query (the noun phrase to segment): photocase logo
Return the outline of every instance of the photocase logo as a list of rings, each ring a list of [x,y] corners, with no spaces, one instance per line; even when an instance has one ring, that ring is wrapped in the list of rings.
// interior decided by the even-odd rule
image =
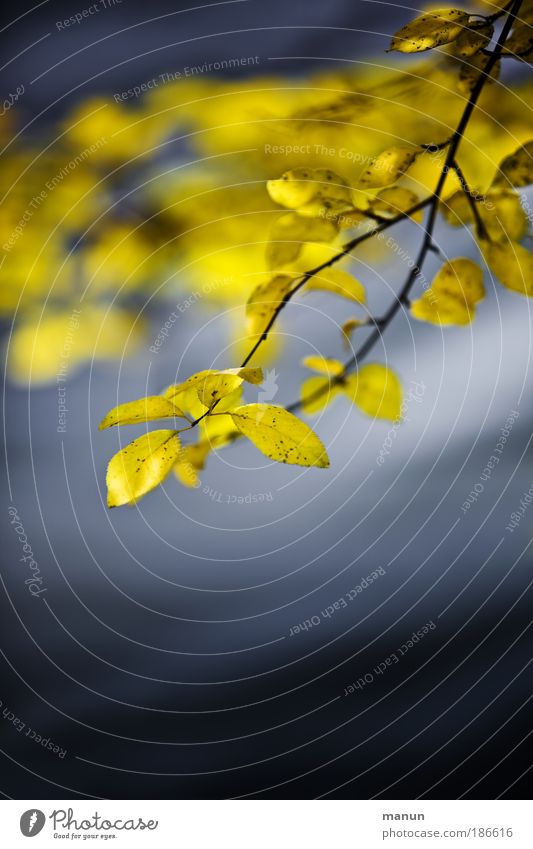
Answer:
[[[261,385],[261,389],[258,394],[258,404],[264,404],[273,400],[278,392],[277,376],[275,369],[269,369]],[[264,408],[258,407],[256,416],[256,420],[259,424],[263,418],[264,414]]]
[[[261,386],[261,390],[258,395],[258,402],[262,403],[270,401],[274,399],[278,390],[277,378],[278,379],[275,369],[270,369],[266,371],[266,376]]]
[[[27,837],[32,837],[38,834],[44,827],[46,820],[45,814],[41,811],[37,809],[30,809],[22,814],[20,821],[20,829],[23,835]]]

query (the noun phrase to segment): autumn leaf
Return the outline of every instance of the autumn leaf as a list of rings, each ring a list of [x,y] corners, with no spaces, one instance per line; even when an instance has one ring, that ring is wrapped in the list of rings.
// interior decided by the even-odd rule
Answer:
[[[116,425],[133,424],[165,418],[187,418],[184,413],[169,400],[161,396],[150,396],[119,405],[108,412],[99,425],[100,431]]]
[[[469,20],[469,14],[461,10],[451,8],[432,11],[418,17],[403,27],[396,33],[391,42],[390,50],[408,53],[424,51],[453,41],[459,37]]]
[[[334,241],[339,228],[330,220],[323,218],[307,219],[296,213],[287,213],[280,216],[271,229],[269,243],[266,249],[266,261],[269,268],[273,270],[278,270],[293,263],[300,255],[305,244],[314,242],[321,243],[328,243]]]
[[[366,303],[366,295],[364,287],[361,283],[350,274],[342,270],[335,268],[326,268],[319,272],[306,282],[305,287],[305,291],[314,290],[326,291],[343,297],[361,304]]]
[[[360,368],[355,374],[350,375],[345,378],[342,388],[351,401],[365,413],[371,417],[397,421],[401,420],[402,394],[402,389],[400,381],[396,374],[389,368],[380,364],[370,364]]]
[[[325,448],[316,434],[302,421],[281,407],[263,404],[249,404],[237,408],[230,413],[237,428],[267,457],[278,462],[306,466],[329,467],[329,461]]]
[[[113,457],[108,466],[106,479],[108,492],[107,502],[109,507],[121,506],[125,504],[132,504],[162,482],[173,467],[180,450],[180,442],[176,430],[155,430],[143,435],[132,442]]]
[[[418,195],[409,189],[398,186],[393,186],[381,190],[372,202],[370,207],[372,212],[382,217],[386,217],[390,218],[395,217],[416,205],[419,200]],[[413,215],[413,219],[419,221],[422,219],[423,212],[420,210]]]
[[[179,453],[178,458],[173,468],[176,477],[185,487],[196,488],[200,483],[198,472],[204,469],[207,458],[212,451],[233,441],[240,434],[229,415],[218,415],[208,416],[200,423],[201,437],[199,441],[182,447]],[[217,410],[227,403],[230,396],[226,396],[221,403],[217,406]]]
[[[493,25],[489,23],[479,26],[471,26],[467,29],[463,29],[453,44],[454,52],[457,56],[463,59],[469,58],[488,45],[492,39],[494,31]]]
[[[252,293],[247,303],[246,308],[247,329],[250,334],[254,335],[262,333],[286,296],[291,290],[294,284],[294,278],[287,275],[276,275],[268,281],[257,286]]]
[[[458,84],[458,90],[466,96],[471,94],[485,68],[490,58],[481,53],[479,53],[462,62],[459,75]],[[499,78],[501,67],[501,63],[499,60],[492,64],[486,83],[490,83]]]
[[[499,166],[497,174],[493,182],[493,186],[513,186],[517,188],[522,188],[529,185],[533,182],[533,141],[529,141],[511,154],[504,158]]]
[[[210,408],[215,403],[234,392],[244,381],[256,385],[260,384],[263,380],[263,373],[261,368],[236,368],[208,374],[205,379],[199,382],[197,389],[198,396],[201,403]]]
[[[172,401],[177,398],[178,403],[182,395],[192,388],[196,391],[199,401],[204,407],[209,408],[220,399],[234,391],[245,381],[255,384],[260,384],[263,379],[262,369],[257,368],[236,368],[221,370],[206,370],[196,373],[180,384],[173,385],[166,390],[165,397]]]
[[[429,289],[425,291],[420,299],[414,301],[411,306],[411,314],[417,319],[438,325],[464,325],[470,323],[474,317],[476,304],[482,300],[485,294],[483,283],[483,273],[481,268],[469,258],[457,258],[446,262],[436,274]]]
[[[305,413],[311,415],[316,413],[326,407],[341,390],[337,384],[332,382],[328,377],[317,376],[313,376],[304,381],[301,386],[300,393],[300,398],[302,409]]]
[[[351,337],[353,333],[358,327],[362,327],[366,325],[366,320],[363,320],[353,317],[344,322],[341,328],[342,339],[344,347],[348,350],[351,346]]]
[[[399,147],[392,147],[384,151],[376,157],[372,159],[360,178],[358,186],[359,189],[368,189],[386,187],[393,183],[406,171],[420,152],[419,148],[411,148]]]
[[[338,360],[330,358],[326,358],[319,355],[311,355],[306,357],[302,360],[303,365],[321,374],[324,374],[330,376],[337,376],[342,373],[344,366],[342,362]]]
[[[343,178],[329,169],[319,169],[297,168],[283,174],[281,178],[267,181],[267,189],[272,199],[278,204],[298,211],[302,216],[317,217],[330,214],[334,216],[352,208],[351,188]]]
[[[533,297],[533,254],[521,245],[512,241],[507,243],[489,243],[482,244],[483,253],[490,268],[502,284],[507,288],[522,295]]]
[[[189,488],[197,488],[200,483],[198,472],[203,469],[205,465],[205,461],[211,450],[211,444],[206,440],[201,442],[183,446],[179,452],[178,457],[173,467],[174,474],[183,485]]]
[[[516,21],[514,25],[510,36],[507,40],[505,46],[505,55],[510,56],[520,61],[529,61],[533,52],[533,12],[525,10],[519,14],[526,19]]]
[[[498,188],[489,192],[486,197],[477,201],[478,212],[485,230],[491,241],[520,241],[526,234],[528,230],[528,219],[517,192],[511,189],[503,188]],[[442,213],[447,222],[454,227],[465,226],[476,222],[468,199],[464,191],[460,190],[449,197],[442,207]]]

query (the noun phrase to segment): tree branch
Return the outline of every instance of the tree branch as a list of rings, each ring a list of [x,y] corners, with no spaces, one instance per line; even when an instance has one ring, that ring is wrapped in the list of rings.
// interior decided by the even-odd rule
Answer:
[[[391,219],[383,220],[375,227],[365,233],[355,237],[344,245],[340,251],[328,260],[304,273],[297,282],[279,303],[263,331],[241,364],[245,368],[260,346],[267,338],[280,313],[293,297],[310,279],[348,255],[354,249],[377,234],[384,231],[429,205],[432,200],[431,196],[414,205],[409,209]]]
[[[429,210],[424,237],[415,263],[395,300],[381,319],[370,319],[375,328],[345,364],[341,373],[332,378],[331,385],[342,384],[347,374],[371,351],[400,309],[408,303],[408,296],[421,271],[428,252],[434,250],[433,233],[443,190],[449,170],[455,170],[461,180],[461,171],[456,161],[457,152],[475,107],[493,68],[502,54],[505,43],[522,4],[523,0],[512,0],[505,8],[489,18],[493,21],[506,14],[506,18],[494,49],[491,53],[471,92],[456,129],[448,140],[439,145],[423,145],[428,150],[448,150],[433,194],[392,219],[383,221],[371,230],[348,241],[337,254],[328,260],[303,274],[296,284],[281,300],[263,331],[241,364],[245,368],[268,335],[280,313],[291,299],[313,277],[345,257],[358,246],[376,235],[428,206]],[[305,401],[315,400],[330,391],[328,386],[310,395]],[[302,400],[291,403],[286,409],[290,412],[302,408]],[[192,423],[192,428],[210,414],[215,405]],[[476,207],[475,217],[478,229],[485,229]]]
[[[370,335],[345,364],[341,373],[332,378],[331,385],[341,385],[347,374],[371,351],[401,307],[407,303],[410,291],[420,273],[427,254],[432,248],[433,233],[442,192],[449,170],[456,167],[456,155],[468,124],[484,86],[489,78],[491,70],[499,59],[512,26],[522,4],[523,0],[512,0],[506,12],[507,16],[501,31],[496,45],[470,94],[469,98],[458,124],[447,146],[447,154],[433,195],[430,199],[430,208],[423,241],[417,259],[397,297]],[[307,397],[306,402],[314,401],[329,391],[329,386]],[[301,408],[303,404],[302,400],[291,403],[286,409],[291,412]]]

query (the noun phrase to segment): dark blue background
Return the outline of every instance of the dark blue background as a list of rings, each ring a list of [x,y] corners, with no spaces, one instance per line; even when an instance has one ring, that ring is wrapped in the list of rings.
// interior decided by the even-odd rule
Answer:
[[[106,511],[104,468],[117,443],[116,433],[97,434],[96,424],[117,397],[118,365],[95,365],[68,376],[68,433],[58,435],[56,387],[30,393],[7,384],[6,445],[11,491],[3,488],[2,702],[24,722],[68,751],[62,760],[1,721],[4,795],[17,798],[109,797],[114,798],[331,797],[521,797],[528,785],[531,682],[531,506],[513,535],[504,528],[533,480],[531,456],[531,316],[528,302],[489,284],[489,300],[472,329],[441,330],[418,324],[412,337],[406,318],[400,314],[375,359],[389,359],[407,387],[415,380],[425,382],[422,404],[413,404],[382,469],[375,463],[389,426],[370,422],[339,400],[316,425],[333,459],[330,472],[273,467],[252,448],[229,448],[209,465],[198,491],[187,492],[172,480],[132,509]],[[55,31],[55,21],[78,11],[84,3],[47,3],[2,32],[8,56],[14,56],[49,31],[51,35],[7,67],[3,85],[7,92],[57,63],[28,92],[23,106],[36,131],[90,91],[116,91],[161,72],[230,55],[295,56],[271,62],[273,72],[297,74],[327,64],[328,57],[374,56],[410,10],[374,2],[244,2],[164,17],[186,4],[124,2],[63,33]],[[154,365],[148,351],[125,363],[120,378],[120,398],[135,398],[149,371],[149,390],[156,392],[173,379],[177,359],[203,318],[191,314]],[[20,548],[6,510],[15,504],[45,579],[47,593],[35,600],[24,587]],[[460,508],[493,452],[506,418],[514,408],[520,412],[501,460],[477,504],[465,515]],[[321,612],[379,566],[386,572],[347,607],[309,631],[290,637],[290,627]],[[438,625],[389,670],[360,691],[344,698],[344,688],[382,662],[430,619]],[[282,327],[327,351],[329,327],[313,326],[304,308],[288,310]],[[284,370],[275,402],[291,401],[302,372]],[[446,234],[441,245],[447,253],[472,253],[469,237]],[[191,372],[219,353],[215,333],[210,344],[190,355]],[[225,497],[269,492],[273,500],[235,507]],[[310,348],[295,340],[288,347],[292,362]],[[223,495],[218,503],[204,487]]]

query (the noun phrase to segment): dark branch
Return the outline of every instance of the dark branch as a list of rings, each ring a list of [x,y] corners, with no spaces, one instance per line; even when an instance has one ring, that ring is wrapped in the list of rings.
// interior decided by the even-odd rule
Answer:
[[[430,199],[430,207],[423,241],[417,259],[397,297],[379,323],[365,341],[345,364],[342,372],[331,380],[331,384],[336,385],[341,384],[348,373],[364,359],[373,348],[398,312],[408,301],[410,291],[419,275],[428,252],[433,249],[433,234],[442,193],[448,172],[451,168],[455,169],[457,152],[481,92],[502,52],[505,43],[523,0],[513,0],[509,5],[508,14],[494,49],[470,94],[469,98],[458,124],[449,142],[446,158],[433,195]],[[330,390],[328,386],[306,398],[307,402],[316,400]],[[302,407],[301,400],[288,405],[287,410],[291,412]],[[493,19],[500,16],[499,12]]]

